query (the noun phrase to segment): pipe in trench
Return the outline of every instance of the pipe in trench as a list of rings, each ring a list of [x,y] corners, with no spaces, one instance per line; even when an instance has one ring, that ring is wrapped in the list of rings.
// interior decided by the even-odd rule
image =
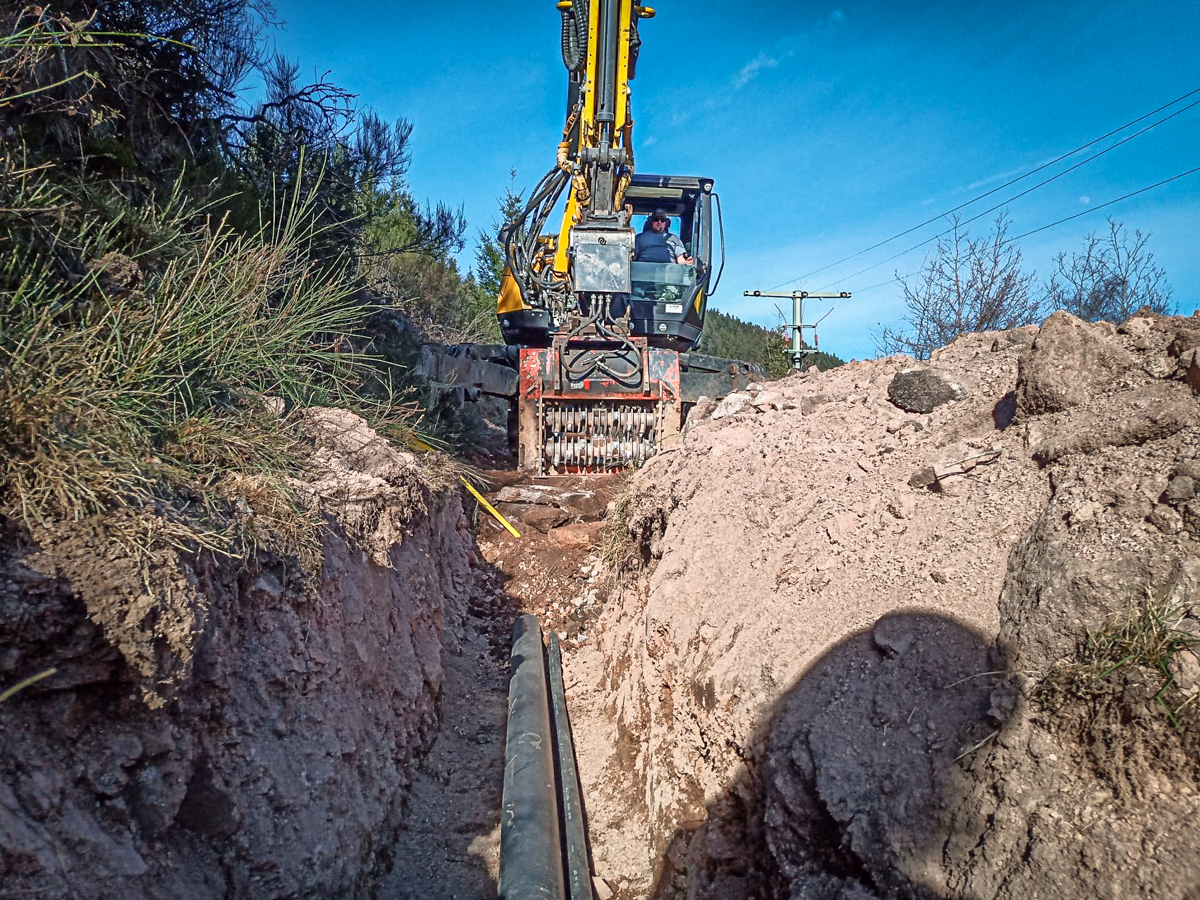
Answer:
[[[548,654],[550,685],[562,805],[563,831],[569,900],[593,900],[582,800],[566,703],[561,654],[558,635],[550,632]]]
[[[564,873],[547,684],[540,625],[535,617],[526,613],[516,619],[511,657],[506,755],[501,822],[501,846],[499,900],[565,900]]]

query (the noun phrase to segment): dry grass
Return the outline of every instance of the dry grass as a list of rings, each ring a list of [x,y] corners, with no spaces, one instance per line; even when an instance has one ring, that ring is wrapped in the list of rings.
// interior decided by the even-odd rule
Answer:
[[[360,388],[370,382],[378,399],[381,370],[371,358],[347,350],[348,339],[373,311],[354,296],[354,282],[341,267],[316,265],[311,246],[320,233],[305,200],[279,210],[250,235],[236,233],[219,222],[202,223],[173,196],[160,206],[85,203],[14,160],[0,160],[0,285],[0,513],[31,528],[130,510],[157,510],[164,524],[156,538],[236,552],[263,545],[310,560],[317,549],[317,516],[292,487],[306,451],[295,410],[314,405],[350,407],[402,442],[415,436],[411,406],[364,397]],[[139,532],[124,537],[135,545],[150,538]]]
[[[643,561],[639,538],[630,528],[629,513],[635,494],[634,480],[636,472],[630,469],[620,490],[614,499],[612,509],[606,518],[598,551],[604,570],[615,583],[624,572],[641,568]]]
[[[26,678],[0,692],[0,704],[6,701],[16,694],[43,679],[53,675],[57,672],[57,668],[49,668]]]

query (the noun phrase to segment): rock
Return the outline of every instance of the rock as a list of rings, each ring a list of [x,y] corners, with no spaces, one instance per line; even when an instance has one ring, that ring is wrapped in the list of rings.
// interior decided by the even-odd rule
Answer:
[[[752,401],[752,405],[760,411],[768,409],[781,409],[783,406],[783,396],[775,391],[761,391],[758,396]]]
[[[1168,354],[1182,359],[1190,350],[1200,348],[1200,326],[1188,321],[1177,318],[1173,320],[1174,326],[1174,336],[1167,349]]]
[[[1171,377],[1177,367],[1174,361],[1160,354],[1150,353],[1145,358],[1142,365],[1142,369],[1153,378],[1165,379]]]
[[[929,413],[941,405],[964,396],[964,391],[959,385],[942,376],[932,369],[909,369],[902,371],[895,376],[889,386],[888,395],[892,403],[905,411],[917,413]]]
[[[1191,477],[1184,475],[1176,475],[1169,483],[1164,493],[1164,497],[1168,503],[1175,505],[1189,501],[1195,496],[1195,483]]]
[[[1194,393],[1200,394],[1200,354],[1193,352],[1190,362],[1184,372],[1184,379]]]
[[[747,393],[735,392],[726,396],[716,407],[710,416],[715,421],[735,414],[741,411],[745,406],[751,402],[751,396]]]
[[[1055,313],[1045,322],[1032,346],[1021,355],[1018,368],[1017,401],[1019,413],[1030,416],[1062,411],[1085,403],[1098,394],[1110,389],[1124,373],[1134,365],[1133,357],[1115,341],[1107,338],[1103,329],[1061,311]]]
[[[908,485],[915,488],[923,488],[937,483],[937,476],[934,467],[926,466],[915,473],[908,479]]]
[[[1196,535],[1200,535],[1200,500],[1191,500],[1179,510],[1182,516],[1183,524],[1184,528]]]
[[[556,507],[525,505],[509,505],[498,506],[498,511],[508,519],[534,528],[540,532],[546,534],[562,525],[566,524],[570,518],[569,514]]]
[[[1036,339],[1040,329],[1035,325],[1027,325],[1004,332],[1002,337],[1005,338],[1010,346],[1019,347],[1029,347]]]
[[[887,505],[887,509],[890,514],[897,519],[903,520],[912,518],[916,512],[916,501],[910,494],[898,492],[892,496]]]
[[[43,820],[59,805],[63,789],[61,776],[52,770],[38,768],[28,773],[17,782],[15,792],[23,807],[36,819]]]
[[[593,876],[593,890],[596,900],[610,900],[614,895],[614,891],[603,878],[597,876]]]
[[[821,406],[829,402],[829,398],[825,395],[820,393],[801,397],[799,405],[801,414],[807,416]]]
[[[1069,513],[1067,519],[1070,527],[1073,529],[1084,527],[1094,522],[1102,506],[1094,501],[1086,501]]]
[[[989,697],[989,707],[988,714],[997,724],[1004,724],[1011,716],[1016,707],[1018,697],[1018,693],[1012,682],[1006,679],[992,691]]]
[[[1148,517],[1148,521],[1152,524],[1163,534],[1172,535],[1179,533],[1183,528],[1183,520],[1181,514],[1170,506],[1162,505],[1156,505]]]
[[[85,768],[85,772],[88,783],[97,796],[111,798],[118,796],[128,783],[128,777],[117,765],[111,757],[106,756],[89,762]]]
[[[1172,383],[1156,383],[1141,389],[1114,394],[1101,408],[1075,411],[1073,415],[1057,414],[1030,425],[1025,441],[1038,463],[1046,463],[1077,453],[1090,453],[1105,447],[1138,445],[1172,435],[1187,427],[1200,423],[1200,413],[1194,400]]]
[[[1183,459],[1177,462],[1173,473],[1178,476],[1184,476],[1192,479],[1193,483],[1200,480],[1200,459]]]
[[[1118,334],[1124,334],[1134,336],[1143,341],[1147,338],[1152,327],[1151,322],[1146,318],[1135,314],[1120,324],[1117,329]]]
[[[701,395],[697,400],[688,415],[687,422],[700,421],[710,417],[713,412],[717,407],[717,402],[710,397]]]
[[[493,498],[493,502],[502,503],[521,503],[533,505],[557,505],[555,496],[556,492],[554,488],[546,485],[531,484],[526,486],[506,486],[501,488]]]
[[[872,638],[876,646],[888,657],[901,656],[911,648],[915,640],[915,635],[904,623],[903,616],[888,616],[881,618],[872,629]]]
[[[1180,691],[1187,695],[1195,694],[1200,688],[1200,657],[1194,649],[1179,649],[1172,654],[1168,662],[1168,670]]]
[[[594,534],[598,534],[598,527],[588,523],[581,522],[553,528],[549,533],[550,537],[562,548],[585,548],[591,546],[594,540]]]

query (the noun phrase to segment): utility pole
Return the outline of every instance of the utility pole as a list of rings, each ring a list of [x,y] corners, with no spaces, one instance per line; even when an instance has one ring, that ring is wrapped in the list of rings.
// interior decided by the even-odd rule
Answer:
[[[744,296],[762,298],[791,298],[793,302],[793,320],[791,324],[791,343],[790,352],[793,368],[800,369],[806,354],[810,352],[816,352],[817,342],[816,326],[830,313],[832,309],[814,323],[808,324],[803,323],[803,300],[808,299],[847,299],[851,297],[851,292],[827,293],[800,291],[782,293],[756,291],[744,291]],[[813,351],[805,350],[802,331],[807,328],[813,331]]]

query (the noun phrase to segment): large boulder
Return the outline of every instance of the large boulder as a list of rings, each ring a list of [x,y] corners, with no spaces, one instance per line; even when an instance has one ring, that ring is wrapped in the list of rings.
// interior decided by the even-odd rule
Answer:
[[[896,374],[889,385],[888,394],[889,400],[896,406],[908,412],[923,414],[930,413],[939,406],[954,400],[960,399],[965,395],[962,387],[952,379],[932,369],[907,369]]]
[[[1116,385],[1124,373],[1134,366],[1133,357],[1117,341],[1112,327],[1106,323],[1091,324],[1060,310],[1046,320],[1033,344],[1020,358],[1017,391],[1018,412],[1029,416],[1062,411],[1083,404]]]

